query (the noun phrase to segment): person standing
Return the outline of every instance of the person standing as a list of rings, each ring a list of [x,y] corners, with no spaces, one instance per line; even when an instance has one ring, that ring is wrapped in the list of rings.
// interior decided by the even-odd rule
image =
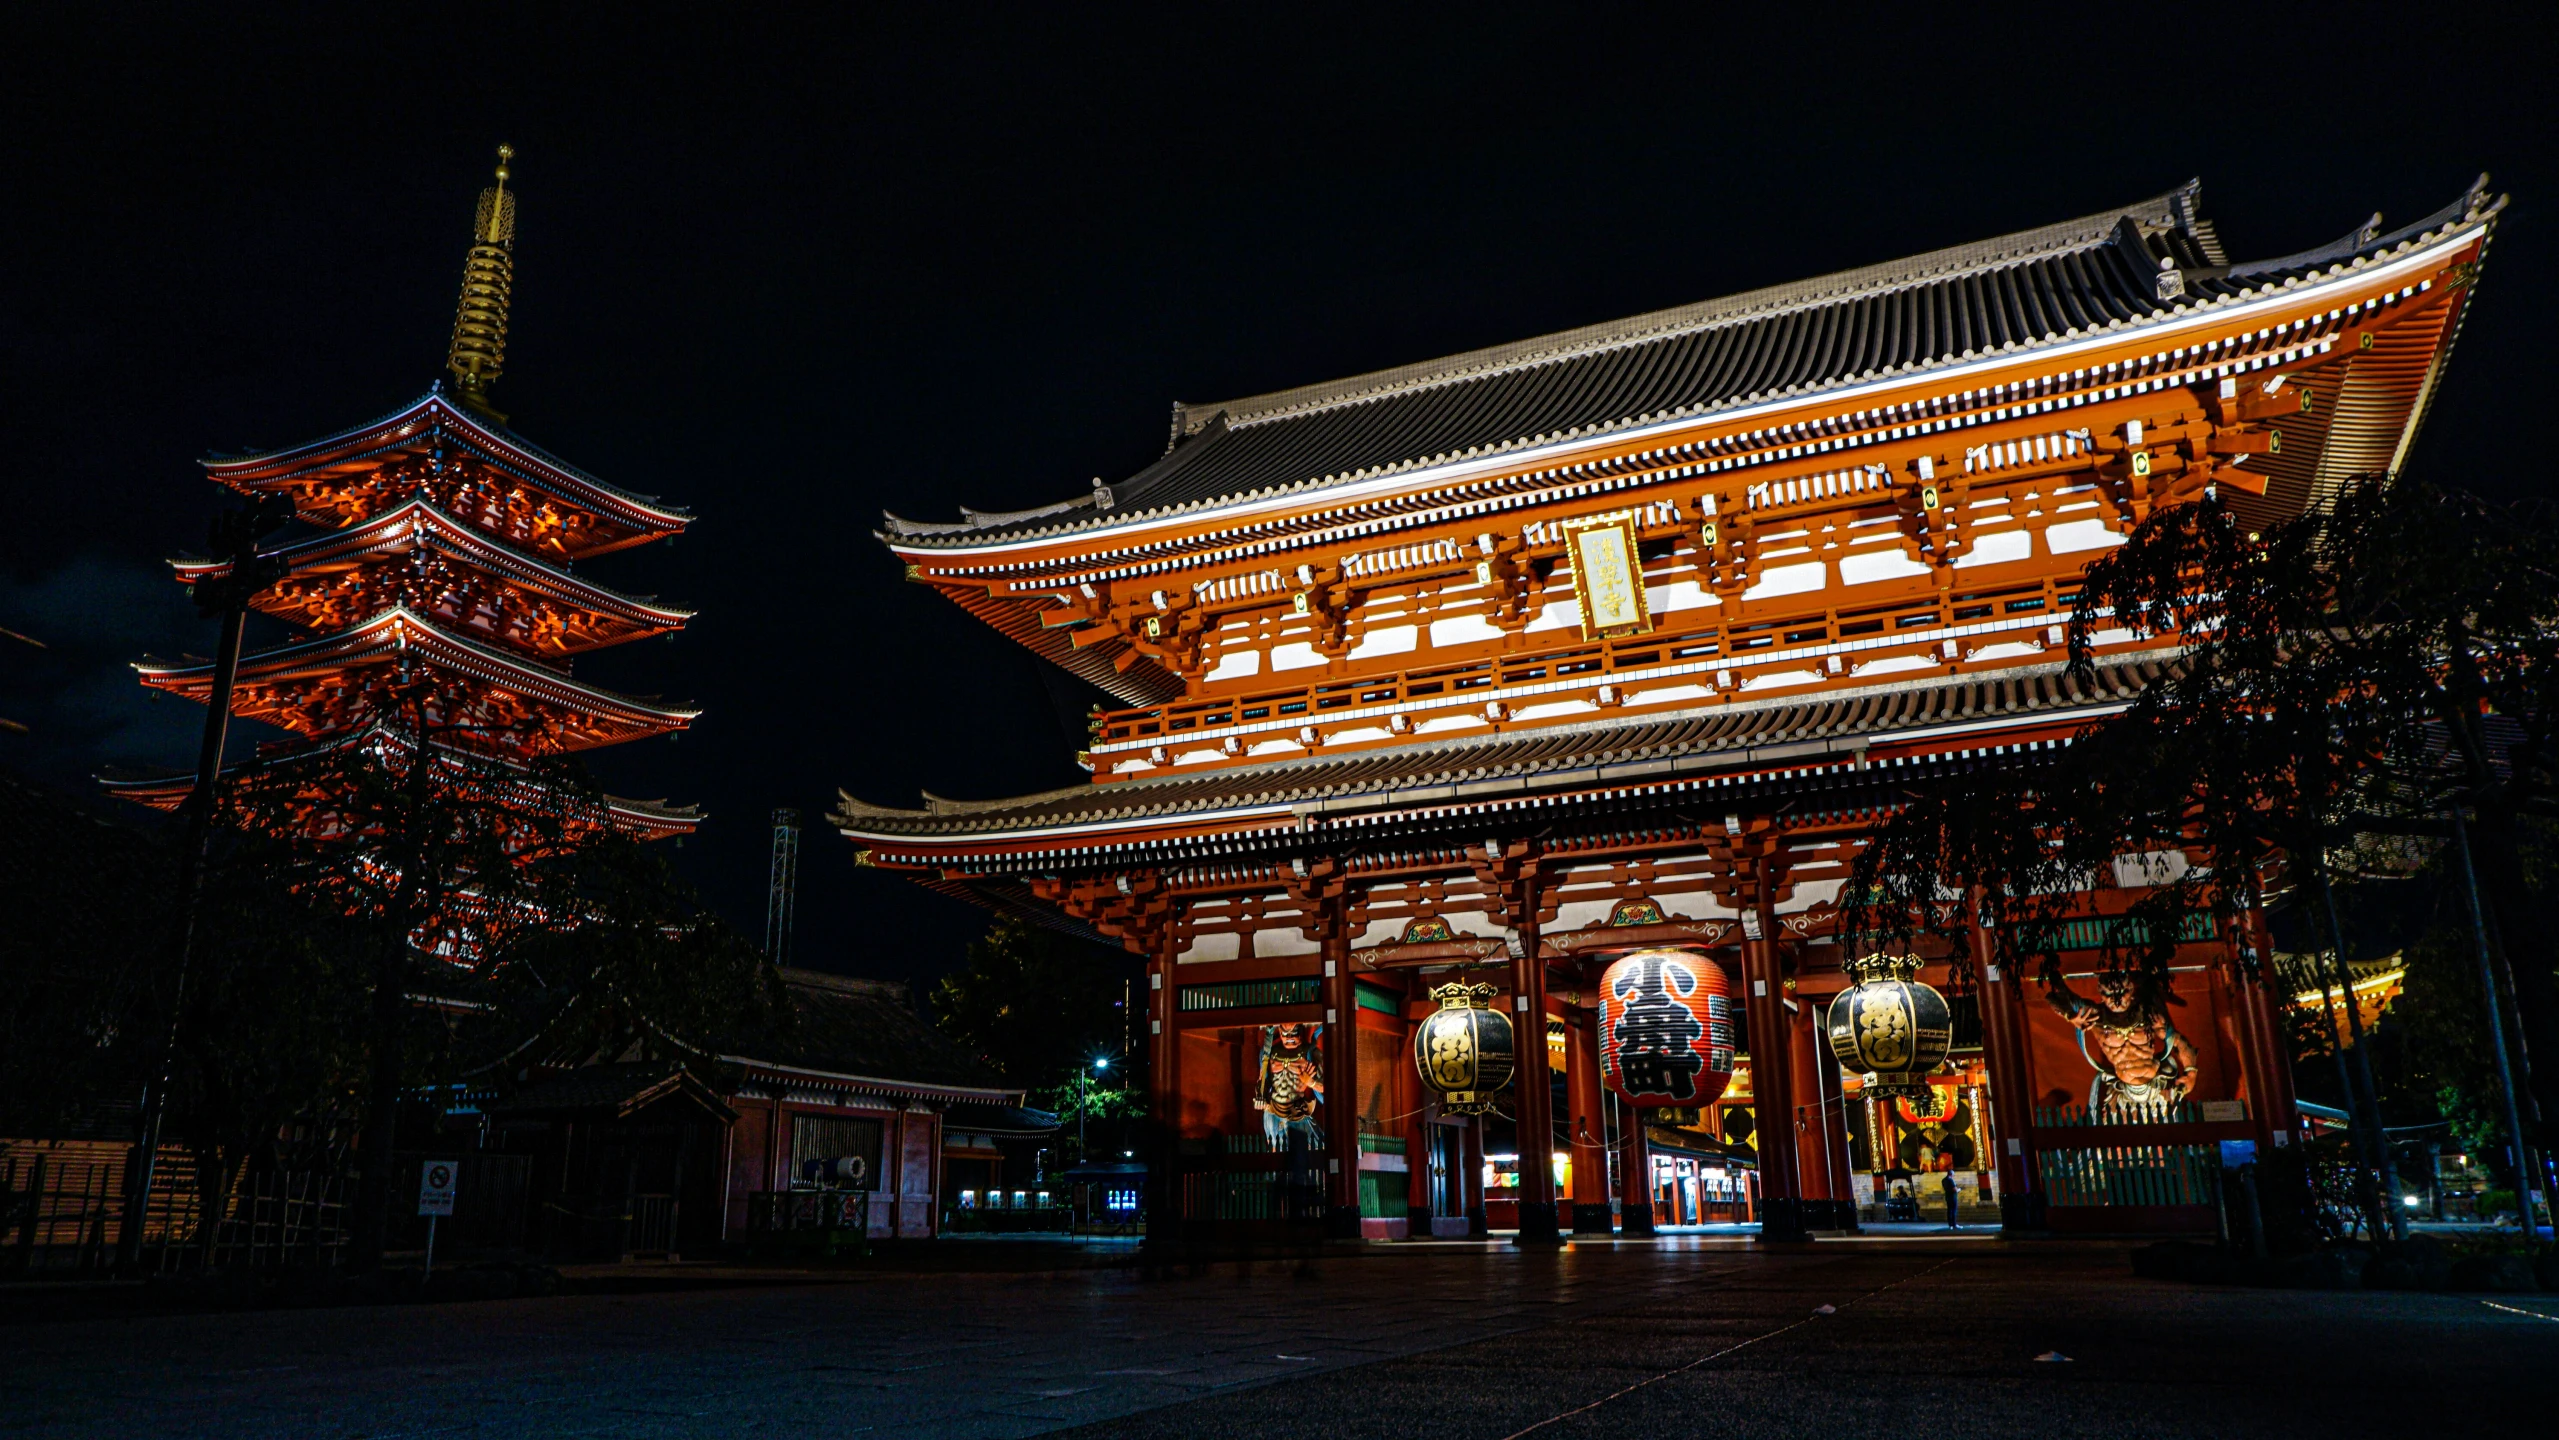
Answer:
[[[1942,1191],[1946,1207],[1947,1219],[1946,1229],[1959,1231],[1960,1227],[1957,1219],[1958,1207],[1958,1188],[1951,1172],[1945,1172],[1942,1177]]]

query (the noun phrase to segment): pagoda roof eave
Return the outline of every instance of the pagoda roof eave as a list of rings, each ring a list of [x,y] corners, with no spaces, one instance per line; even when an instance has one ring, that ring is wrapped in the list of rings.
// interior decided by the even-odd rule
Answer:
[[[645,832],[643,839],[690,833],[709,818],[698,807],[605,794],[597,798],[627,831]],[[169,769],[99,774],[96,781],[107,794],[166,811],[175,810],[192,794],[196,778],[193,772]],[[345,749],[386,739],[401,746],[411,743],[378,724],[298,747],[286,753],[228,765],[220,773],[224,781],[235,781],[251,773],[298,763]],[[524,766],[507,758],[474,753],[475,760],[522,773]]]
[[[600,586],[497,541],[422,498],[413,498],[346,529],[322,533],[271,552],[299,570],[311,565],[396,548],[404,532],[429,532],[479,566],[532,587],[546,589],[560,597],[644,624],[674,629],[695,616],[695,611],[664,606]],[[182,555],[169,561],[179,579],[189,582],[227,574],[232,566],[224,561]]]
[[[450,400],[439,387],[395,412],[317,440],[277,450],[206,458],[201,462],[213,480],[247,492],[286,480],[315,468],[389,450],[409,448],[422,435],[439,426],[460,435],[492,461],[535,484],[553,487],[637,528],[661,535],[684,530],[693,518],[689,511],[602,481]]]
[[[700,709],[661,706],[588,685],[538,662],[452,634],[406,608],[395,606],[354,627],[243,657],[237,675],[244,682],[273,680],[297,673],[310,673],[410,650],[490,682],[514,688],[562,707],[614,715],[645,728],[684,728],[702,713]],[[213,663],[170,664],[146,660],[133,665],[146,684],[181,694],[211,687]]]
[[[1146,835],[1230,844],[1255,827],[1287,835],[1368,812],[1526,802],[1571,792],[1675,783],[1710,775],[1842,762],[1905,749],[1917,754],[2009,730],[2077,726],[2121,710],[2176,660],[2174,647],[2113,656],[2081,681],[2060,664],[2027,665],[1945,681],[1911,681],[1842,689],[1814,697],[1733,702],[1673,714],[1534,728],[1488,738],[1397,746],[1166,777],[1083,785],[1007,799],[969,803],[929,796],[923,811],[871,805],[845,794],[831,822],[852,841],[925,864],[937,853],[962,858],[1005,845],[1027,850],[1117,848]]]
[[[900,557],[919,564],[1127,540],[1131,533],[1303,506],[1320,494],[1327,505],[1447,480],[1470,468],[1509,468],[1598,443],[1638,444],[1650,435],[1709,422],[1741,423],[1761,411],[1849,400],[1862,392],[2015,363],[2036,352],[2121,343],[2126,336],[2210,323],[2255,303],[2295,302],[2317,287],[2360,284],[2422,252],[2475,242],[2492,227],[2506,200],[2486,196],[2485,178],[2447,208],[2387,235],[2363,226],[2339,242],[2297,255],[2233,266],[2222,261],[2210,225],[2193,214],[2194,185],[2121,211],[1923,256],[1394,370],[1208,407],[1180,407],[1174,448],[1100,502],[1099,494],[1006,514],[973,513],[957,524],[891,519],[876,537]],[[1852,363],[1740,393],[1677,401],[1637,391],[1682,367],[1638,364],[1638,351],[1748,325],[1784,325],[1827,309],[2062,259],[2079,268],[2130,261],[2115,253],[2155,242],[2187,257],[2188,294],[2176,300],[2121,296],[2121,276],[2107,279],[2109,305],[2126,313],[2028,338],[1863,366]],[[1492,382],[1513,382],[1559,403],[1625,391],[1620,411],[1524,433],[1466,431],[1522,412],[1467,391]],[[2152,237],[2144,242],[2097,228],[2099,219]],[[1315,426],[1286,442],[1248,436]],[[1423,430],[1439,437],[1421,454],[1406,449]]]

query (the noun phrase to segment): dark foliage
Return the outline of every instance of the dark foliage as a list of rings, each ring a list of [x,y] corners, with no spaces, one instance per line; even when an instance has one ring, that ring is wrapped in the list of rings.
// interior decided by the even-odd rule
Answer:
[[[2184,850],[2209,860],[2153,873],[2125,921],[2110,932],[2104,962],[2156,997],[2187,915],[2204,911],[2228,929],[2256,907],[2292,905],[2307,913],[2307,944],[2329,945],[2323,890],[2329,879],[2414,872],[2440,843],[2448,806],[2470,812],[2482,894],[2511,961],[2517,1004],[2534,1054],[2559,1054],[2559,957],[2542,894],[2526,873],[2527,827],[2558,811],[2549,684],[2559,667],[2559,526],[2544,506],[2502,506],[2416,482],[2350,483],[2333,509],[2252,533],[2215,499],[2156,512],[2088,570],[2069,632],[2072,668],[2085,675],[2101,632],[2178,638],[2185,645],[2175,670],[2124,713],[2091,727],[2044,763],[1922,787],[1860,858],[1849,888],[1848,928],[1902,941],[1960,928],[1955,893],[1975,896],[2005,963],[2057,973],[2049,926],[2121,856]],[[2459,1085],[2478,1083],[2476,1059],[2438,1024],[2431,1039]],[[2559,1065],[2543,1065],[2531,1077],[2544,1115],[2559,1115]],[[2450,964],[2429,968],[2430,990],[2459,989]],[[2475,979],[2455,1024],[2479,1024]]]
[[[941,982],[934,995],[935,1019],[945,1034],[992,1065],[1011,1084],[1050,1096],[1074,1093],[1079,1069],[1096,1058],[1110,1057],[1117,1066],[1121,1047],[1123,983],[1136,969],[1133,959],[1008,917],[1001,917],[968,950],[964,965]]]

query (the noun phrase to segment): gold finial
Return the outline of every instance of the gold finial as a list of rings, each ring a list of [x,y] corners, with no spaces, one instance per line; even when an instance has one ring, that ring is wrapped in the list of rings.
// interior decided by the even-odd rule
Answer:
[[[470,408],[503,423],[507,419],[487,402],[486,389],[502,375],[512,274],[511,253],[515,230],[515,197],[506,188],[514,152],[510,145],[499,145],[495,185],[480,192],[448,360],[461,402]]]

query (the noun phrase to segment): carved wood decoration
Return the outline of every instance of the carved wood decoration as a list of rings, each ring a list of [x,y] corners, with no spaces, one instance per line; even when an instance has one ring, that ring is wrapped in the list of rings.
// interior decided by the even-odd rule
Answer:
[[[1150,867],[1125,871],[1109,876],[1037,877],[1031,882],[1034,896],[1087,923],[1101,933],[1120,940],[1127,950],[1151,956],[1176,904],[1159,871]]]

